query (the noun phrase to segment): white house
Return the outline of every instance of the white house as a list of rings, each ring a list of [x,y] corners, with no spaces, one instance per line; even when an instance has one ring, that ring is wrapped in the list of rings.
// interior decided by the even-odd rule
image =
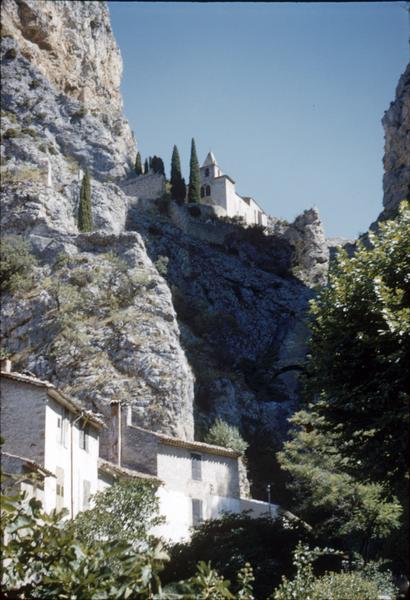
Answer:
[[[156,534],[174,542],[190,538],[190,528],[205,520],[218,517],[228,512],[237,513],[247,510],[254,517],[269,513],[274,516],[277,510],[277,506],[245,497],[247,491],[242,484],[240,454],[231,449],[194,441],[171,437],[163,434],[147,430],[135,424],[132,407],[113,403],[111,407],[111,416],[108,428],[102,432],[102,441],[101,450],[111,469],[113,464],[117,465],[119,476],[122,469],[129,473],[133,472],[159,480],[158,495],[160,503],[160,514],[165,517],[165,523],[154,530]]]
[[[64,508],[68,509],[70,517],[74,517],[79,511],[88,508],[90,496],[98,490],[99,433],[104,424],[94,413],[86,410],[76,401],[61,393],[49,382],[40,380],[35,377],[13,372],[7,368],[1,371],[1,434],[4,439],[3,452],[10,468],[14,464],[14,472],[22,472],[18,464],[35,466],[43,474],[44,484],[41,494],[45,511]],[[33,494],[39,496],[39,492],[35,490]]]
[[[246,224],[251,225],[256,224],[266,226],[268,217],[264,211],[253,198],[240,196],[236,191],[235,186],[235,182],[230,176],[223,174],[212,152],[209,152],[200,170],[200,180],[201,184],[200,193],[200,202],[208,205],[221,207],[226,212],[226,216],[231,217],[242,217]]]

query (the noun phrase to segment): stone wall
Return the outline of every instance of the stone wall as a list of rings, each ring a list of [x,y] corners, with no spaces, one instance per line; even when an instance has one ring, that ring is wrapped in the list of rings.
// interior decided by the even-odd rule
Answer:
[[[4,440],[3,450],[32,460],[40,464],[44,464],[45,442],[45,414],[47,399],[47,393],[46,388],[12,380],[2,376],[1,381],[1,433]]]
[[[165,192],[165,178],[162,174],[152,173],[153,174],[141,175],[125,181],[121,186],[125,193],[131,196],[144,200],[148,200],[158,198]]]

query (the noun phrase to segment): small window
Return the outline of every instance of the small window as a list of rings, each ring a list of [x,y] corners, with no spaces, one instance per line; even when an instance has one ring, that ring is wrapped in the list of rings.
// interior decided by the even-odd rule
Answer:
[[[65,470],[58,466],[56,468],[56,509],[61,510],[64,506],[64,471]]]
[[[68,411],[63,408],[60,414],[57,418],[57,441],[66,448],[68,447],[68,438],[69,422]]]
[[[205,176],[208,177],[209,175],[209,168],[206,168],[205,171]]]
[[[89,450],[89,435],[88,428],[87,426],[79,430],[79,447],[84,450],[87,451]]]
[[[204,187],[202,186],[200,190],[200,194],[201,198],[203,198],[205,194],[204,193]]]
[[[192,499],[192,522],[193,526],[196,526],[203,522],[203,501],[199,499]]]
[[[83,481],[83,510],[87,510],[89,508],[90,504],[91,489],[91,485],[90,481],[84,480]]]
[[[200,454],[191,454],[191,463],[192,475],[192,479],[195,480],[201,481],[202,479],[202,458]]]
[[[206,195],[208,198],[211,194],[211,190],[209,185],[207,185],[206,188]]]

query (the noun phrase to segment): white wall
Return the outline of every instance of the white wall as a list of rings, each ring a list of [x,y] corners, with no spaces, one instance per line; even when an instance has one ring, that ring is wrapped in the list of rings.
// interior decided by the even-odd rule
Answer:
[[[66,427],[66,443],[62,444],[58,439],[58,430],[57,421],[62,415],[62,407],[50,397],[46,409],[45,446],[45,455],[44,466],[53,473],[57,474],[57,466],[64,470],[64,493],[63,506],[69,510],[70,516],[72,511],[74,516],[83,509],[84,481],[90,481],[90,494],[94,494],[98,489],[98,459],[99,449],[98,436],[94,427],[89,426],[88,451],[81,449],[79,444],[80,438],[80,420],[73,426],[72,421],[76,419],[74,414],[69,414],[70,420]],[[48,511],[56,507],[57,498],[56,494],[57,478],[47,478],[45,482],[45,510]]]

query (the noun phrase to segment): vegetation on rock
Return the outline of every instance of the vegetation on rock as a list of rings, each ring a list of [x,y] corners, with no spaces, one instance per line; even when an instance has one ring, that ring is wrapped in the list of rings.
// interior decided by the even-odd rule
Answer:
[[[134,168],[134,170],[137,176],[141,175],[143,171],[142,170],[142,165],[141,156],[140,152],[137,152]]]
[[[185,181],[182,177],[180,158],[178,150],[176,145],[174,145],[173,150],[171,161],[171,175],[170,179],[171,185],[171,192],[172,198],[176,200],[180,204],[184,203],[186,192],[186,188]]]
[[[245,453],[248,446],[247,442],[243,439],[237,427],[229,425],[221,419],[217,418],[204,438],[207,443],[229,448],[242,454]]]
[[[78,227],[81,232],[88,232],[92,231],[92,218],[91,195],[91,188],[90,177],[88,169],[86,169],[82,182],[80,192],[80,200],[78,214]]]
[[[19,290],[23,290],[31,287],[33,278],[33,270],[37,263],[36,259],[31,252],[31,247],[28,241],[19,236],[13,235],[6,235],[0,239],[0,289],[7,290],[13,293]]]
[[[200,202],[200,173],[199,162],[197,156],[196,147],[194,138],[192,138],[191,144],[190,167],[190,171],[188,191],[188,203]]]

